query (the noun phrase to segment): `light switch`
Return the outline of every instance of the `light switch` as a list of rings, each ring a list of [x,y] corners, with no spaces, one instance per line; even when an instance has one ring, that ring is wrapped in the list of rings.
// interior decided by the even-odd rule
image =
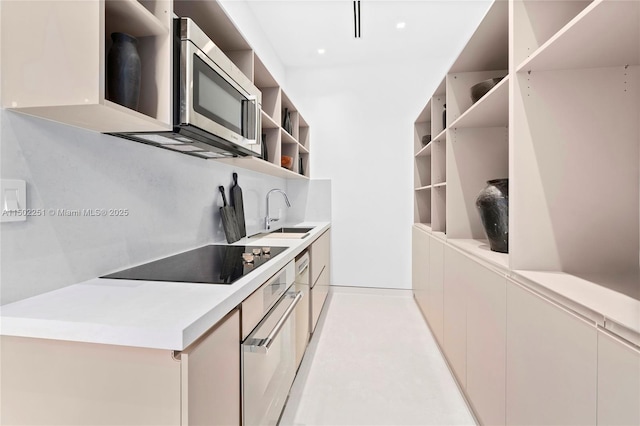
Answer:
[[[1,222],[7,222],[26,221],[26,182],[22,180],[2,179],[0,182],[0,193],[2,197],[2,207]]]

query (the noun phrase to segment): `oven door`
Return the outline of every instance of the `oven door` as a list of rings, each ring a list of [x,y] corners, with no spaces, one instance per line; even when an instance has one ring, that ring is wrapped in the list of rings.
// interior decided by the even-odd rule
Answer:
[[[260,107],[258,95],[252,94],[236,82],[218,65],[188,40],[183,40],[181,44],[180,71],[180,125],[192,125],[230,142],[260,154]],[[232,62],[225,58],[229,66]]]
[[[247,426],[268,426],[277,424],[295,377],[296,370],[295,313],[297,307],[302,298],[302,293],[290,291],[283,296],[269,313],[243,343],[242,355],[243,359],[243,424]]]

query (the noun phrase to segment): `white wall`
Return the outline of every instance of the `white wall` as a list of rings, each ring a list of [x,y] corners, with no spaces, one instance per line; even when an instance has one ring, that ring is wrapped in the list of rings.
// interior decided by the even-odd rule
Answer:
[[[286,180],[232,167],[218,162],[200,159],[138,143],[2,110],[0,114],[1,129],[0,138],[1,178],[20,179],[27,181],[27,203],[29,209],[46,209],[46,216],[29,218],[24,222],[1,223],[0,227],[1,241],[0,304],[4,304],[213,242],[226,242],[219,213],[222,202],[217,187],[223,185],[229,188],[232,182],[232,173],[236,170],[243,193],[249,235],[262,230],[266,207],[265,194],[272,188],[287,188]],[[127,217],[62,217],[48,213],[48,209],[128,209]],[[283,210],[283,222],[288,212],[283,201],[274,197],[272,211]]]
[[[413,157],[412,153],[413,123],[450,64],[448,58],[436,63],[410,63],[318,69],[296,68],[287,69],[288,88],[311,127],[310,146],[313,178],[331,178],[332,185],[332,283],[336,285],[393,288],[411,288],[410,268],[411,256],[410,226],[413,221]]]

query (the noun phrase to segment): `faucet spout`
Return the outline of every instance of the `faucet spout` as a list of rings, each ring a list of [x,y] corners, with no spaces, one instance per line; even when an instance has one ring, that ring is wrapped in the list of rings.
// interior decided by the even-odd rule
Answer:
[[[282,194],[285,200],[287,207],[291,207],[291,204],[286,193],[280,189],[272,189],[267,193],[266,198],[266,211],[265,226],[266,230],[271,230],[271,223],[279,220],[279,218],[270,218],[270,195],[275,192]]]

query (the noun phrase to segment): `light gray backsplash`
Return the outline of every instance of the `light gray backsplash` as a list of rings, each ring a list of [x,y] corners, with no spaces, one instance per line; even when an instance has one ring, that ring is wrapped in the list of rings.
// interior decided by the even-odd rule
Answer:
[[[292,180],[288,181],[287,191],[292,205],[288,212],[288,219],[291,223],[295,223],[305,221],[331,221],[331,180],[327,179],[319,179],[317,180]]]
[[[1,177],[9,179],[21,179],[27,181],[27,207],[31,209],[128,209],[126,217],[77,217],[46,214],[42,217],[30,217],[24,222],[2,223],[0,227],[1,243],[0,304],[4,304],[96,277],[114,271],[213,242],[226,242],[219,213],[222,201],[217,188],[221,184],[229,189],[232,183],[232,172],[237,171],[243,192],[248,234],[257,233],[262,229],[266,206],[264,195],[272,188],[287,188],[287,180],[177,153],[8,111],[3,109],[0,113]],[[272,215],[282,209],[283,221],[290,221],[282,197],[273,197]],[[304,198],[302,187],[295,196]]]

